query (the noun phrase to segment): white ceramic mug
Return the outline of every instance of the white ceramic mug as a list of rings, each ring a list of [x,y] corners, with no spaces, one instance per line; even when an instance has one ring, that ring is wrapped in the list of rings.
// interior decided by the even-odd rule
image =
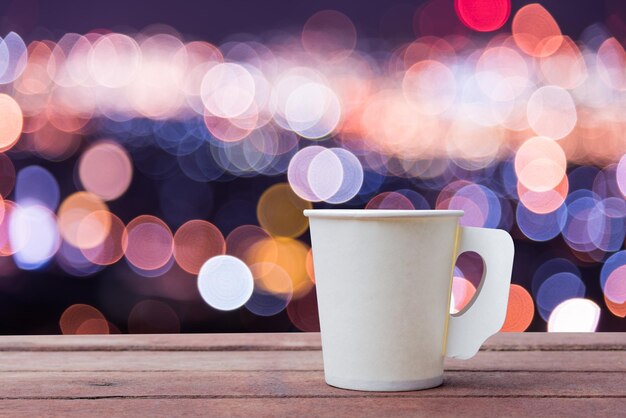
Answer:
[[[374,391],[399,391],[431,388],[442,384],[444,356],[466,359],[475,355],[483,342],[501,329],[506,313],[514,250],[511,236],[503,230],[465,227],[458,226],[462,211],[444,210],[328,210],[304,210],[309,218],[320,321],[325,378],[327,383],[340,388]],[[484,260],[484,277],[473,300],[458,314],[449,315],[453,269],[457,256],[464,251],[476,251]]]

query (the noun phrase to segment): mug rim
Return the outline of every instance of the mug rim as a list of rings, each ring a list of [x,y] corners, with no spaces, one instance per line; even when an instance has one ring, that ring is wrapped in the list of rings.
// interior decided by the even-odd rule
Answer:
[[[382,210],[374,209],[307,209],[303,211],[305,217],[318,218],[407,218],[430,217],[447,217],[454,216],[459,217],[464,215],[464,210],[400,210],[386,209]]]

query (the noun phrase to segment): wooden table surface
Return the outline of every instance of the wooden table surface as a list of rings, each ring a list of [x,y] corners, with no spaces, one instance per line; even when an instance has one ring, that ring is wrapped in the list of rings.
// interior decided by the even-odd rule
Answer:
[[[626,333],[600,334],[500,334],[491,338],[473,360],[447,360],[444,386],[424,391],[392,393],[374,393],[342,390],[325,385],[323,378],[319,334],[202,334],[168,335],[56,336],[18,336],[0,337],[0,415],[36,417],[46,415],[69,416],[243,416],[248,417],[273,416],[373,416],[378,417],[401,416],[552,416],[617,417],[626,415]]]

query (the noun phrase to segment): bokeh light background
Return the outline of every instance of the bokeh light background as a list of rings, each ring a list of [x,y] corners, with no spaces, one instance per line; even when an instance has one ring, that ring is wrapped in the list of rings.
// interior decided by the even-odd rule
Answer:
[[[514,236],[517,250],[505,331],[626,331],[626,51],[626,4],[617,0],[532,3],[506,0],[432,0],[398,4],[391,2],[336,2],[337,11],[322,4],[295,5],[264,2],[189,5],[170,2],[12,1],[0,5],[0,333],[112,333],[318,330],[313,265],[304,208],[463,209],[462,225],[506,229]],[[454,270],[451,312],[459,312],[472,299],[482,275],[482,263],[475,253],[461,255]]]

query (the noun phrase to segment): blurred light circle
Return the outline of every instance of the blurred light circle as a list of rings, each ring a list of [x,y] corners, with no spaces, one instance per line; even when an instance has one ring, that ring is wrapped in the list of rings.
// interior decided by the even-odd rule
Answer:
[[[404,76],[402,83],[402,87],[404,95],[408,100],[415,104],[418,112],[430,115],[437,115],[443,113],[453,105],[456,95],[456,89],[457,89],[455,77],[451,70],[445,64],[432,60],[424,60],[413,64],[407,71]]]
[[[460,224],[464,226],[471,226],[492,228],[496,228],[499,224],[501,219],[502,211],[499,199],[491,190],[484,186],[475,184],[471,184],[461,188],[453,195],[448,204],[448,209],[463,210],[464,214],[460,220]]]
[[[271,293],[258,289],[253,292],[252,295],[245,305],[246,309],[255,314],[264,317],[276,315],[284,310],[289,302],[289,300]]]
[[[65,132],[58,129],[51,124],[47,124],[39,130],[32,133],[32,143],[34,147],[34,151],[41,157],[51,161],[58,162],[63,161],[71,157],[78,149],[81,143],[82,136],[74,132]]]
[[[607,259],[605,260],[600,273],[600,283],[602,291],[607,299],[616,304],[621,304],[625,302],[622,298],[626,298],[623,293],[626,286],[626,251],[622,250],[613,254]]]
[[[81,222],[79,226],[80,231],[78,235],[95,237],[94,241],[100,241],[96,246],[80,248],[80,250],[86,259],[97,265],[104,266],[113,264],[120,260],[124,254],[123,243],[126,238],[126,227],[119,217],[107,211],[94,211],[87,215]]]
[[[109,236],[110,234],[114,215],[110,212],[106,210],[97,210],[92,212],[91,212],[82,218],[78,226],[77,233],[79,244],[79,248],[87,249],[96,247],[102,245]]]
[[[415,208],[410,200],[401,193],[393,192],[383,192],[373,197],[366,205],[365,209],[377,209],[384,210],[388,209],[403,210],[414,210]]]
[[[306,218],[303,214],[303,210],[312,208],[311,203],[297,196],[287,183],[278,183],[267,189],[261,196],[257,205],[257,217],[260,225],[267,231],[274,236],[290,237],[297,237],[303,234],[308,228],[308,222]]]
[[[476,290],[475,286],[468,280],[462,277],[453,277],[451,300],[450,313],[453,314],[457,313],[463,310],[467,304],[471,301],[475,294]]]
[[[257,121],[257,114],[236,119],[232,118],[233,119],[218,117],[208,113],[204,115],[204,123],[211,135],[223,142],[235,142],[240,141],[250,135],[256,127]]]
[[[364,172],[361,163],[355,155],[349,151],[341,148],[331,148],[330,150],[336,155],[341,163],[343,172],[342,182],[337,192],[326,200],[327,202],[335,204],[345,203],[355,197],[363,185],[364,177]]]
[[[201,87],[201,97],[205,107],[211,114],[223,118],[232,118],[240,116],[250,108],[255,98],[255,83],[254,79],[248,70],[244,67],[238,64],[232,63],[219,63],[210,68],[204,76]]]
[[[335,153],[331,149],[326,149],[315,156],[309,165],[307,179],[309,186],[318,199],[324,201],[336,194],[341,186],[344,174],[341,162]]]
[[[605,294],[604,299],[606,306],[609,310],[612,313],[616,316],[622,318],[626,318],[626,302],[620,304],[613,302],[612,302]]]
[[[310,249],[307,254],[306,261],[306,270],[309,277],[314,284],[315,282],[314,266],[312,249]]]
[[[262,260],[268,262],[272,262],[276,261],[278,251],[275,242],[267,231],[255,225],[240,225],[228,234],[226,238],[226,253],[240,259],[247,264],[251,265]],[[259,253],[261,250],[264,254]]]
[[[255,282],[254,291],[251,297],[245,305],[248,310],[258,315],[265,316],[271,316],[280,312],[285,309],[291,299],[293,290],[291,279],[286,271],[281,267],[275,264],[262,262],[251,265],[250,269],[253,275]]]
[[[616,304],[622,304],[626,302],[626,265],[622,265],[614,270],[609,274],[605,283],[604,284],[603,289],[605,297]]]
[[[16,248],[12,245],[10,237],[10,230],[11,218],[19,207],[17,204],[9,200],[3,200],[0,205],[0,256],[8,256],[13,254],[20,248]]]
[[[133,170],[129,155],[123,147],[116,142],[108,141],[99,141],[86,150],[81,156],[78,165],[78,172],[81,183],[86,190],[98,196],[106,201],[114,200],[121,196],[128,188],[131,182]]]
[[[562,302],[554,308],[548,320],[548,332],[595,332],[600,318],[600,308],[596,303],[588,299],[580,298],[572,298]]]
[[[305,295],[298,299],[292,299],[287,307],[287,313],[289,318],[295,327],[304,332],[319,332],[320,330],[318,307],[315,288],[311,288]]]
[[[16,32],[9,32],[4,39],[0,38],[0,58],[3,58],[3,62],[0,66],[0,85],[14,82],[22,75],[27,65],[28,57],[27,47],[22,38]]]
[[[535,301],[537,299],[538,289],[544,281],[556,273],[565,272],[571,273],[578,277],[582,277],[580,271],[576,265],[568,259],[562,258],[552,258],[542,263],[533,274],[531,286],[532,293],[535,297]]]
[[[276,265],[283,269],[288,275],[291,281],[291,287],[293,291],[292,297],[296,299],[300,298],[307,294],[313,285],[306,268],[306,258],[310,248],[302,242],[294,239],[282,237],[264,239],[253,246],[253,250],[248,252],[247,256],[253,264],[260,264],[257,268],[261,278],[259,285],[264,284],[271,290],[279,291],[283,288],[282,277],[279,272],[274,272],[271,268],[272,265]]]
[[[547,321],[551,313],[555,308],[559,304],[567,299],[584,297],[586,289],[584,284],[578,276],[569,272],[560,272],[551,276],[547,279],[539,286],[536,297],[537,305],[538,310],[543,319]]]
[[[534,305],[532,297],[524,287],[516,284],[511,284],[510,289],[506,317],[500,332],[524,332],[530,325],[534,316]]]
[[[144,333],[148,334],[161,333],[180,333],[180,320],[177,314],[171,306],[164,302],[159,300],[147,299],[139,302],[134,306],[129,314],[128,321],[128,333]]]
[[[53,211],[57,208],[60,198],[60,191],[58,183],[52,174],[46,169],[37,165],[32,165],[24,168],[19,171],[17,175],[15,189],[15,200],[19,205],[26,206],[36,204],[43,206]]]
[[[561,32],[557,23],[547,10],[539,4],[535,3],[526,5],[518,10],[513,18],[511,31],[513,36],[513,40],[522,51],[529,55],[537,57],[545,57],[550,55],[557,51],[561,44],[562,40]]]
[[[578,190],[571,193],[566,200],[568,211],[567,220],[562,232],[563,237],[568,245],[573,249],[578,251],[587,252],[591,251],[597,248],[593,241],[592,234],[598,234],[589,226],[593,216],[598,216],[597,211],[594,215],[595,208],[598,202],[597,197],[593,193],[586,190]]]
[[[95,274],[102,270],[104,267],[93,263],[88,259],[84,255],[80,249],[73,246],[66,241],[62,241],[59,249],[56,255],[55,260],[57,264],[63,271],[72,276],[79,277],[87,277]]]
[[[476,80],[481,91],[491,99],[497,102],[510,102],[516,104],[509,116],[503,123],[507,128],[518,130],[526,121],[526,103],[521,101],[512,102],[524,94],[529,84],[529,68],[524,58],[515,50],[506,46],[494,46],[484,50],[476,64]],[[523,121],[518,121],[520,114],[523,113]]]
[[[592,191],[601,198],[620,197],[623,195],[619,187],[617,171],[618,164],[610,164],[602,170],[598,172],[594,179],[592,187]],[[626,166],[622,167],[626,169]]]
[[[561,233],[565,225],[567,218],[567,209],[566,205],[562,205],[555,211],[544,214],[533,212],[520,203],[516,210],[516,215],[517,225],[525,236],[532,240],[541,242],[551,240]]]
[[[337,126],[340,120],[341,114],[341,104],[335,93],[329,88],[321,83],[310,82],[301,85],[291,92],[287,99],[285,106],[285,117],[291,129],[302,137],[313,139],[323,138],[331,133]]]
[[[84,304],[73,304],[64,310],[59,320],[59,324],[62,334],[67,335],[95,333],[109,334],[108,323],[105,317],[99,310],[92,306]],[[92,330],[96,329],[103,332],[85,332],[88,330]],[[85,325],[83,328],[83,332],[79,332],[84,323]],[[101,324],[102,322],[107,324],[106,328]],[[99,321],[97,328],[95,321]],[[92,321],[89,324],[85,324],[88,321]]]
[[[620,159],[616,169],[615,175],[617,180],[617,184],[623,196],[626,197],[626,153]]]
[[[7,198],[12,191],[15,185],[16,177],[15,167],[13,163],[9,157],[4,154],[0,154],[0,197]]]
[[[191,220],[182,225],[176,232],[174,236],[174,245],[173,254],[178,264],[181,268],[189,273],[196,275],[198,274],[203,264],[209,259],[215,256],[224,254],[226,246],[224,238],[222,234],[217,227],[209,222],[202,220]]]
[[[580,166],[582,167],[577,167],[570,171],[568,175],[569,180],[570,190],[572,192],[580,190],[588,190],[593,191],[593,183],[595,179],[600,172],[600,170],[595,167],[591,166]]]
[[[571,38],[564,36],[561,44],[557,50],[550,56],[541,58],[540,69],[546,84],[553,84],[566,89],[574,89],[582,84],[588,76],[587,64],[577,44]]]
[[[140,215],[127,224],[127,233],[124,237],[123,243],[124,253],[127,260],[136,267],[145,270],[156,270],[166,265],[172,257],[173,247],[173,238],[170,228],[160,219],[150,215]]]
[[[305,24],[302,31],[301,40],[304,49],[311,54],[316,56],[321,59],[339,59],[347,57],[355,47],[357,39],[356,29],[349,17],[339,11],[333,10],[322,10],[312,15]]]
[[[126,35],[118,33],[108,33],[96,40],[91,49],[89,62],[90,66],[90,71],[95,81],[100,85],[104,87],[113,89],[123,87],[132,82],[134,77],[140,69],[142,59],[140,47],[135,40]]]
[[[495,0],[487,2],[480,0],[455,0],[454,4],[457,15],[463,24],[471,29],[481,32],[487,32],[494,31],[502,27],[509,17],[511,10],[511,4],[510,0]]]
[[[427,210],[431,209],[430,205],[424,196],[417,192],[413,190],[409,189],[400,189],[395,192],[403,195],[405,197],[410,200],[414,208],[418,210]]]
[[[615,37],[608,37],[603,34],[603,41],[597,50],[596,63],[596,68],[599,78],[604,84],[612,89],[619,91],[626,91],[626,77],[623,72],[624,64],[626,60],[626,53],[622,43]]]
[[[560,145],[552,139],[544,137],[533,137],[523,143],[517,151],[515,158],[515,170],[519,182],[523,184],[527,189],[537,192],[546,192],[557,187],[562,181],[565,174],[567,163],[566,157],[564,152]]]
[[[561,87],[553,86],[543,86],[536,90],[531,96],[528,101],[527,108],[527,113],[529,125],[537,135],[548,137],[556,140],[564,138],[572,132],[577,122],[577,115],[576,106],[569,92]]]
[[[259,262],[249,266],[255,280],[255,289],[259,289],[282,297],[286,299],[291,299],[293,292],[293,284],[289,273],[279,265],[273,262]]]
[[[105,335],[111,333],[111,331],[109,322],[104,319],[88,319],[80,325],[76,331],[76,335]]]
[[[517,183],[517,191],[520,202],[528,209],[533,212],[539,214],[547,214],[558,210],[562,206],[566,199],[569,189],[569,183],[568,176],[563,176],[563,178],[559,184],[553,189],[548,190],[544,192],[538,192],[530,190],[520,182]]]
[[[211,258],[204,263],[199,273],[198,280],[198,288],[204,301],[215,309],[226,311],[234,310],[242,306],[249,300],[252,295],[254,287],[254,281],[253,276],[249,268],[240,259],[227,255],[222,255]]]
[[[11,247],[17,249],[13,256],[16,264],[20,268],[26,270],[32,270],[40,268],[50,260],[55,254],[59,248],[61,243],[54,213],[44,206],[32,205],[31,206],[17,207],[9,219],[9,236]]]
[[[623,198],[612,197],[605,199],[597,200],[595,205],[591,210],[587,224],[587,230],[592,242],[596,248],[609,252],[617,251],[622,247],[626,234],[624,219],[626,216],[626,203]]]
[[[97,196],[88,192],[76,192],[65,199],[61,204],[58,210],[58,224],[60,233],[64,239],[77,248],[92,248],[102,243],[107,234],[110,227],[110,218],[107,222],[107,217],[101,215],[104,213],[110,213],[105,203]],[[90,221],[96,220],[101,222],[100,226],[94,230],[85,225],[81,227],[85,219],[94,212],[99,212],[100,216]],[[96,234],[91,234],[92,230]],[[90,225],[94,225],[91,221]]]
[[[0,152],[6,151],[13,147],[17,142],[22,132],[23,124],[23,116],[21,108],[13,98],[5,94],[0,94],[0,115],[3,115],[0,119]]]
[[[312,190],[309,184],[308,178],[309,168],[315,157],[326,150],[328,149],[320,146],[309,146],[298,151],[291,159],[287,170],[288,181],[291,187],[296,194],[303,199],[314,202],[321,201]]]

